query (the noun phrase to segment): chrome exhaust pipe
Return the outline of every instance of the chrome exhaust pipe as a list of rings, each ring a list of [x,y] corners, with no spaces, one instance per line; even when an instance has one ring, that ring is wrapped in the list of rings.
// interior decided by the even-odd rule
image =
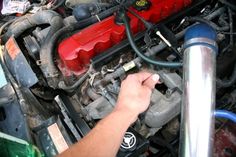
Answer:
[[[214,127],[214,120],[215,98],[215,86],[216,64],[216,57],[218,50],[216,42],[217,35],[215,31],[209,26],[205,24],[200,23],[193,26],[188,29],[185,35],[184,54],[184,67],[183,76],[184,84],[183,93],[181,122],[180,141],[180,156],[189,157],[208,157],[212,156],[212,146],[214,139],[213,135]]]

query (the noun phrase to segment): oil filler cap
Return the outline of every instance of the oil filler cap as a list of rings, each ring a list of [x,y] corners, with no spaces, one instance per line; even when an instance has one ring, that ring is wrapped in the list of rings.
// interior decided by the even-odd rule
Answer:
[[[127,151],[127,150],[131,151],[129,150],[135,150],[136,146],[136,144],[137,140],[135,135],[131,132],[126,132],[123,138],[122,145],[121,143],[121,148]]]
[[[134,8],[139,11],[146,10],[148,10],[150,8],[151,4],[152,3],[148,0],[136,0],[133,5]]]

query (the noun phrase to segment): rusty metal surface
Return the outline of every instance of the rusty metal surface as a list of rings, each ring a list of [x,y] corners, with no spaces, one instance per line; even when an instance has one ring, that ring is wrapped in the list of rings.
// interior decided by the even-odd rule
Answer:
[[[236,124],[230,123],[231,122],[226,122],[226,124],[221,129],[217,131],[215,135],[214,150],[214,157],[235,157],[236,155]]]

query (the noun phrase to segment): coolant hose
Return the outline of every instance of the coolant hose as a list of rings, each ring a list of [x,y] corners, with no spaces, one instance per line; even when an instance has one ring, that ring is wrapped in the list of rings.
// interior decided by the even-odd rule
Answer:
[[[119,15],[116,16],[120,16],[120,17],[123,21],[125,26],[126,32],[126,34],[132,48],[137,55],[145,61],[151,64],[158,66],[166,67],[171,68],[177,68],[182,66],[182,63],[178,62],[174,62],[158,61],[153,59],[149,57],[148,57],[142,53],[135,43],[134,40],[134,38],[131,32],[129,21],[129,20],[125,12],[126,11],[120,11]]]
[[[225,110],[216,110],[214,113],[215,117],[218,118],[223,118],[233,121],[235,124],[236,122],[236,114],[233,113]]]
[[[25,16],[21,17],[9,27],[8,31],[3,35],[2,40],[4,44],[13,34],[16,39],[19,35],[20,35],[25,31],[30,28],[34,27],[38,25],[46,24],[50,24],[51,26],[51,28],[45,40],[45,43],[47,43],[53,34],[63,26],[63,20],[59,14],[51,10],[44,10],[46,11],[41,11],[31,16]]]
[[[3,35],[2,39],[4,43],[5,43],[13,34],[15,38],[19,37],[23,32],[31,28],[44,24],[50,24],[50,29],[44,41],[41,46],[40,53],[40,59],[38,63],[43,73],[46,78],[51,77],[57,76],[57,72],[51,71],[49,74],[48,69],[52,69],[55,68],[53,59],[49,60],[45,54],[46,53],[48,53],[47,48],[48,50],[48,45],[51,41],[52,36],[63,26],[63,20],[59,14],[51,10],[44,10],[46,11],[41,11],[31,16],[24,16],[16,20],[9,28],[7,32]],[[51,79],[47,81],[49,82],[47,83],[52,84],[51,82],[56,82]]]

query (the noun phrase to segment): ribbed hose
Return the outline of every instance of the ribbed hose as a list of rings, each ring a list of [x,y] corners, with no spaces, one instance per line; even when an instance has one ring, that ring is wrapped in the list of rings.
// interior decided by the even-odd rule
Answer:
[[[31,28],[41,25],[45,24],[49,24],[50,25],[50,29],[44,41],[41,46],[40,53],[40,61],[38,62],[43,73],[46,78],[49,76],[48,73],[48,69],[51,69],[47,67],[49,67],[52,65],[54,66],[53,62],[52,60],[48,60],[41,54],[48,53],[47,51],[48,43],[50,43],[52,37],[63,25],[63,20],[59,14],[51,10],[44,10],[46,11],[41,11],[36,13],[36,14],[29,16],[24,16],[17,19],[14,23],[10,25],[7,32],[2,36],[2,41],[5,43],[13,34],[15,38],[19,37],[22,33]],[[51,73],[51,74],[55,76],[55,73]],[[51,64],[48,64],[48,62],[52,62]],[[51,82],[51,79],[50,81],[47,82]]]
[[[178,62],[174,62],[158,61],[153,59],[149,57],[148,57],[142,53],[136,45],[134,41],[133,35],[132,35],[129,22],[127,15],[125,13],[121,13],[123,14],[120,14],[121,18],[123,21],[125,26],[126,32],[126,34],[132,48],[137,55],[145,61],[149,63],[154,65],[159,66],[170,68],[178,68],[182,66],[182,63]]]
[[[2,33],[6,27],[7,27],[12,24],[15,20],[14,18],[13,20],[11,20],[7,22],[0,27],[0,35],[1,37]]]
[[[31,16],[25,16],[21,17],[18,19],[9,27],[7,32],[3,35],[2,40],[4,44],[14,33],[14,37],[16,38],[20,35],[26,30],[39,25],[45,24],[49,24],[52,26],[45,40],[45,42],[48,42],[53,34],[63,26],[63,21],[60,15],[57,13],[51,10],[47,10],[45,11],[41,11]]]

